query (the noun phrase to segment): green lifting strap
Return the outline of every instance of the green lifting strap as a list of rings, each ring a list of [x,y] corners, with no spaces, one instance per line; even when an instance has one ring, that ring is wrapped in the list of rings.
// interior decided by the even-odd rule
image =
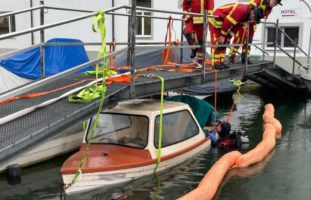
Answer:
[[[237,79],[239,80],[231,79],[230,82],[237,87],[237,91],[236,94],[239,98],[241,96],[240,92],[241,86],[244,84],[241,80]]]
[[[97,57],[98,58],[105,57],[103,64],[104,68],[103,69],[103,74],[107,71],[108,67],[108,63],[106,47],[106,35],[105,18],[105,14],[103,10],[99,10],[98,14],[92,24],[92,28],[94,32],[98,32],[102,35],[101,36],[102,45]],[[98,71],[99,65],[97,63],[96,68],[97,73]],[[96,74],[96,78],[97,80],[98,73]],[[97,30],[96,28],[97,26]]]
[[[93,100],[98,98],[101,97],[101,93],[106,91],[100,91],[105,89],[106,88],[100,87],[100,88],[96,85],[92,85],[88,87],[87,87],[78,93],[79,94],[74,95],[70,95],[68,98],[69,102],[74,103],[88,103]]]
[[[158,150],[157,161],[156,166],[154,170],[154,173],[156,173],[160,165],[161,159],[161,155],[162,141],[163,125],[163,105],[164,89],[164,78],[158,75],[154,75],[157,77],[161,80],[161,91],[160,108],[160,118],[159,131],[158,146]]]
[[[102,75],[103,79],[102,85],[101,87],[96,84],[92,86],[85,89],[83,95],[83,92],[78,94],[77,97],[73,97],[71,98],[75,100],[73,101],[79,102],[78,99],[77,101],[79,94],[82,99],[81,98],[81,102],[85,101],[85,102],[92,98],[96,98],[101,97],[99,108],[96,115],[95,121],[92,127],[90,136],[86,147],[81,160],[80,160],[78,169],[77,169],[76,173],[71,182],[67,185],[64,187],[68,188],[76,182],[78,178],[82,175],[82,166],[84,165],[91,143],[92,145],[93,138],[99,119],[99,115],[103,108],[105,98],[106,86],[106,81],[107,74],[106,74],[108,67],[107,57],[106,44],[106,34],[105,19],[105,15],[104,11],[99,11],[98,14],[93,22],[93,30],[97,31],[96,30],[95,28],[97,25],[98,29],[98,30],[101,34],[102,45],[100,50],[98,54],[98,58],[104,56],[103,71],[102,69],[103,73]],[[96,74],[96,81],[98,78],[98,74]],[[96,69],[98,69],[98,65],[97,64]]]
[[[153,173],[156,174],[158,169],[160,165],[161,159],[162,139],[163,129],[163,111],[164,93],[164,78],[156,74],[150,74],[147,76],[152,77],[156,77],[160,79],[161,81],[161,90],[160,107],[160,118],[159,131],[158,144],[157,161],[155,168]]]
[[[104,71],[105,70],[99,69],[96,71],[97,70],[90,71],[86,71],[85,74],[88,75],[94,75],[98,74],[99,75],[103,75]],[[117,75],[117,72],[113,70],[109,69],[106,71],[107,76]]]
[[[106,91],[105,82],[107,75],[109,74],[111,75],[115,73],[113,70],[108,70],[107,54],[106,47],[106,35],[105,18],[105,14],[103,10],[99,11],[94,21],[93,20],[92,28],[94,32],[100,32],[101,36],[102,45],[97,57],[98,58],[104,57],[103,68],[104,69],[99,69],[99,65],[97,63],[96,65],[96,72],[95,70],[96,78],[96,82],[97,82],[99,74],[103,77],[102,85],[101,87],[96,84],[90,86],[84,89],[79,93],[75,95],[72,95],[68,97],[69,102],[80,103],[88,103],[93,100],[101,97],[102,94],[105,94]],[[91,74],[93,72],[86,72]]]
[[[157,160],[156,165],[153,172],[154,176],[155,176],[160,165],[161,159],[162,140],[163,128],[163,113],[164,105],[163,107],[164,99],[164,78],[156,74],[147,74],[149,75],[143,74],[138,74],[138,76],[141,76],[151,78],[159,78],[161,81],[161,90],[160,107],[160,119],[159,130],[158,143]]]

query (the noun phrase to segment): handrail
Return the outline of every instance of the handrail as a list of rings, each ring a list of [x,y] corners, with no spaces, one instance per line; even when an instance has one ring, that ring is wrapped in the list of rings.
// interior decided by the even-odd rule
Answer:
[[[182,12],[176,11],[164,10],[154,9],[146,7],[142,7],[138,6],[137,5],[136,10],[149,11],[163,13],[170,14],[187,15],[195,16],[199,16],[203,17],[205,15],[203,14],[196,13],[190,12]],[[218,18],[218,16],[211,15],[207,15],[207,17],[216,18]],[[132,7],[130,6],[125,5],[125,8],[128,9],[132,9]]]
[[[174,49],[175,48],[179,49],[181,48],[197,48],[201,46],[199,45],[189,45],[185,42],[183,43],[179,43],[179,45],[172,45],[172,47],[168,46],[146,46],[149,45],[167,45],[170,43],[164,42],[136,42],[135,44],[139,46],[139,45],[143,45],[147,47],[145,48],[149,48],[156,47],[166,49],[170,48]],[[101,45],[101,43],[99,42],[49,42],[42,45],[45,46],[69,46],[88,45]],[[208,47],[239,47],[245,45],[243,44],[227,44],[215,45],[211,45],[210,42],[207,42],[206,45]],[[252,43],[248,45],[250,45],[254,46],[260,50],[261,51],[266,53],[264,54],[271,55],[266,51],[262,50],[258,45],[263,43]],[[126,42],[108,42],[105,44],[109,45],[113,44],[118,45],[128,45],[128,43]],[[266,44],[273,44],[270,42]],[[182,47],[183,45],[187,45],[186,46]],[[1,54],[0,57],[1,59]]]
[[[96,11],[92,10],[93,11],[89,10],[77,9],[65,8],[50,6],[44,6],[44,8],[49,9],[57,10],[68,11],[81,12],[85,12],[89,13],[94,12]]]
[[[84,12],[90,13],[95,11],[79,9],[64,8],[51,6],[44,6],[44,8],[49,9],[60,10],[67,11]],[[173,14],[181,14],[179,15],[186,14],[196,16],[203,16],[203,14],[194,13],[190,12],[184,12],[170,11],[156,10],[156,12],[168,13]],[[139,15],[135,15],[137,16],[149,18],[163,19],[167,20],[167,17],[149,16],[143,15],[145,16]],[[120,13],[110,13],[113,11],[107,11],[106,14],[110,14],[122,16],[131,16],[130,14]],[[136,6],[137,10],[153,11],[153,10],[147,7],[140,7]],[[129,9],[131,9],[130,5],[129,7],[125,6],[124,8]],[[214,17],[216,18],[217,16],[208,15],[210,16],[208,17]],[[182,21],[182,19],[173,19],[176,20]]]
[[[39,6],[33,7],[26,9],[15,11],[5,13],[1,14],[0,13],[0,17],[4,17],[14,15],[23,13],[35,10],[37,10],[45,7],[42,5]]]
[[[265,54],[268,55],[270,55],[268,52],[261,48],[256,44],[252,44],[254,43],[250,44],[251,45],[255,46],[255,47]]]
[[[78,21],[84,19],[91,17],[96,16],[98,12],[97,11],[88,14],[77,17],[72,18],[70,19],[57,22],[45,25],[38,26],[27,30],[18,31],[6,34],[0,36],[0,40],[2,40],[16,36],[22,35],[33,32],[50,28],[58,26],[72,22]],[[120,9],[125,7],[122,5],[120,6],[115,7],[105,10],[105,12],[107,12]]]
[[[159,19],[168,20],[168,17],[151,16],[145,15],[137,15],[136,13],[136,17],[141,17],[155,19]],[[132,15],[130,14],[123,13],[119,13],[113,12],[113,13],[111,12],[107,12],[107,14],[111,14],[121,16],[126,16],[130,17]],[[174,18],[174,21],[183,21],[182,19],[176,18],[178,19]]]
[[[278,48],[289,57],[297,63],[297,64],[302,65],[298,60],[294,59],[294,57],[289,54],[289,53],[282,49],[282,47],[280,45],[276,44],[277,48]]]

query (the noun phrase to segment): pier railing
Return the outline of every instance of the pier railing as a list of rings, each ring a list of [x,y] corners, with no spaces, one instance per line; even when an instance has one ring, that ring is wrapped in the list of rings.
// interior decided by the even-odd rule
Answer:
[[[38,31],[40,35],[40,44],[35,45],[1,55],[0,58],[5,58],[20,52],[36,47],[40,47],[40,51],[41,75],[42,79],[38,81],[29,84],[21,88],[0,95],[0,100],[13,95],[17,95],[28,89],[32,89],[37,87],[41,84],[58,79],[78,71],[91,65],[94,65],[102,62],[104,58],[95,59],[66,71],[50,77],[44,77],[45,66],[44,57],[45,46],[54,44],[46,44],[44,30],[82,20],[96,16],[98,12],[89,10],[64,8],[49,6],[44,5],[44,1],[41,0],[39,6],[17,11],[5,13],[0,15],[2,17],[17,15],[22,13],[31,12],[38,10],[40,11],[40,25],[38,26],[23,30],[17,31],[2,35],[0,35],[0,41],[14,37],[29,34],[33,34]],[[132,6],[124,5],[116,6],[105,10],[106,14],[114,16],[121,16],[128,17],[129,21],[128,36],[128,42],[118,42],[112,41],[107,43],[128,46],[125,48],[108,55],[108,58],[116,55],[123,51],[127,50],[128,63],[127,64],[132,67],[132,76],[134,72],[133,66],[135,66],[135,47],[140,46],[140,48],[166,48],[180,49],[180,55],[179,62],[183,62],[183,54],[182,52],[184,48],[196,48],[201,46],[199,45],[186,45],[183,39],[183,19],[173,19],[181,23],[181,28],[180,32],[181,44],[178,46],[166,46],[168,43],[160,42],[136,42],[135,33],[136,17],[153,18],[151,19],[168,20],[171,14],[183,16],[184,15],[200,16],[204,17],[204,33],[203,50],[207,47],[215,47],[206,40],[208,33],[207,18],[217,18],[217,16],[207,15],[207,13],[202,14],[186,12],[166,10],[149,8],[136,6],[136,0],[132,0]],[[262,52],[262,58],[264,59],[265,55],[269,55],[265,48],[268,43],[266,41],[266,24],[274,25],[275,29],[273,64],[275,67],[275,60],[277,48],[293,60],[293,68],[292,72],[294,75],[296,64],[302,65],[296,58],[297,50],[308,56],[309,61],[310,54],[305,53],[298,45],[297,42],[290,38],[285,32],[280,29],[278,19],[276,23],[267,22],[263,22],[264,26],[264,40],[260,43],[254,43],[250,44],[248,36],[249,28],[247,30],[247,45],[252,45]],[[44,23],[45,19],[44,12],[45,9],[51,9],[55,10],[86,13],[80,16],[52,23],[46,24]],[[278,31],[279,31],[294,44],[294,51],[293,56],[284,50],[281,46],[277,44]],[[150,16],[136,14],[137,10],[142,11],[146,11],[154,13],[162,13],[167,14],[167,17],[157,16],[150,15]],[[232,44],[228,45],[217,45],[217,47],[226,46],[224,47],[238,46],[242,46],[246,44]],[[131,94],[135,95],[134,86],[135,80],[134,77],[131,86],[132,89]],[[100,45],[100,43],[85,42],[84,45]],[[124,9],[130,11],[130,13],[124,13],[116,12]],[[203,63],[202,72],[205,77],[205,63]],[[112,39],[115,40],[114,29],[112,32]],[[203,58],[206,58],[206,51],[203,51]],[[247,61],[245,67],[245,74],[247,69]],[[66,44],[70,46],[75,44]],[[245,24],[249,27],[249,23]],[[245,60],[249,60],[247,56]]]

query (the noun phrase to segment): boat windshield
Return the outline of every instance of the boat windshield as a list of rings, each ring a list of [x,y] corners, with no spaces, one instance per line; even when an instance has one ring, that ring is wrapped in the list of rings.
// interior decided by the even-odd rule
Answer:
[[[148,135],[148,124],[149,122],[148,117],[144,116],[136,115],[121,114],[109,113],[102,113],[100,115],[96,130],[93,136],[92,143],[113,144],[138,148],[142,148],[146,147],[147,143]],[[93,117],[89,130],[87,134],[87,142],[91,141],[90,140],[91,134],[91,130],[93,126],[95,121],[95,117]]]

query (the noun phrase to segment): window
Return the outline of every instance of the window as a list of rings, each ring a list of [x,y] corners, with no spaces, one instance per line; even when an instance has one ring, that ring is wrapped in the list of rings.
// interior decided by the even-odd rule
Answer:
[[[300,32],[299,26],[290,26],[282,27],[281,25],[280,29],[284,32],[293,40],[297,42],[298,45],[299,43],[299,30]],[[294,47],[294,46],[289,38],[284,35],[281,31],[278,31],[278,39],[277,44],[281,46],[282,48],[287,47]],[[274,42],[275,34],[275,28],[273,27],[267,27],[267,42],[269,43]],[[274,47],[274,44],[268,44],[267,47]]]
[[[0,34],[4,34],[12,32],[14,32],[16,28],[14,27],[16,27],[15,22],[15,17],[13,14],[12,16],[0,17]],[[7,13],[5,12],[0,12],[0,14]]]
[[[149,119],[145,116],[132,115],[122,114],[104,113],[100,115],[99,122],[98,122],[96,130],[93,135],[93,143],[113,144],[132,147],[137,148],[143,148],[147,145],[148,133],[148,127]],[[92,122],[87,134],[87,142],[91,141],[90,140],[91,134],[90,132],[93,126],[95,121],[95,116],[92,120]]]
[[[151,35],[151,18],[145,17],[143,16],[151,16],[151,12],[145,11],[138,11],[136,14],[141,16],[137,17],[136,18],[136,36],[141,37],[150,37]],[[144,7],[151,7],[151,0],[138,0],[137,2],[137,6]]]
[[[164,114],[163,117],[163,122],[162,143],[162,147],[164,147],[178,143],[188,139],[198,134],[199,134],[199,128],[191,115],[188,111],[184,110],[185,111],[179,111],[174,113]],[[160,120],[160,116],[157,116],[156,119],[155,123],[154,136],[154,144],[157,149],[158,147],[159,128]]]

